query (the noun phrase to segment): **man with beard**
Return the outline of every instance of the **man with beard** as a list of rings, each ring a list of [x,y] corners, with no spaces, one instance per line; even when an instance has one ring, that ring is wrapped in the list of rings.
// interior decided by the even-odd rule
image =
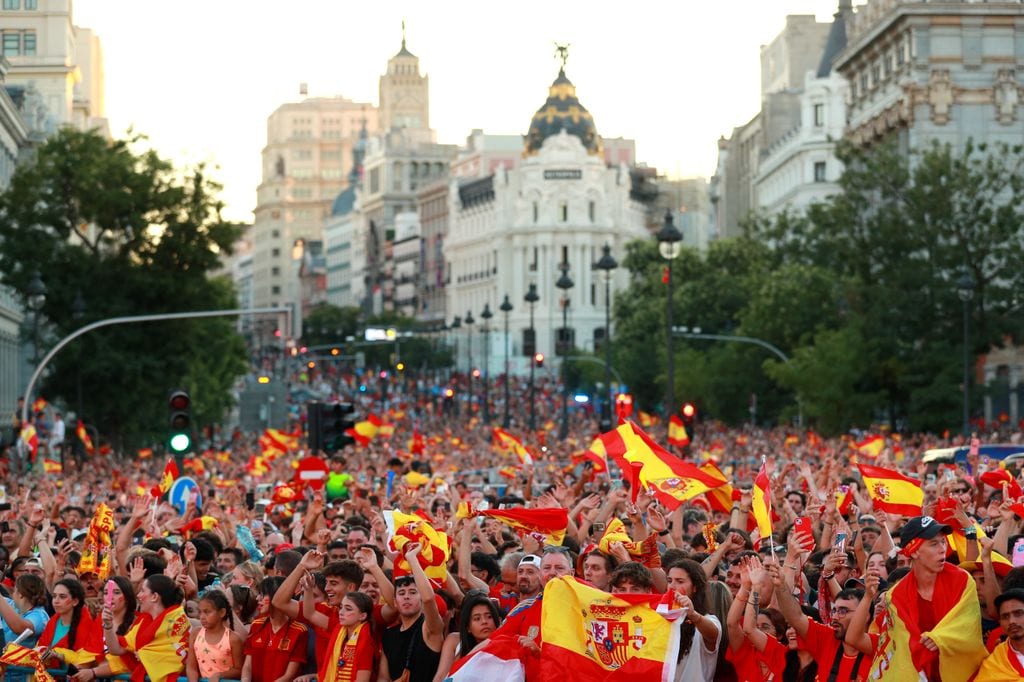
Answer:
[[[999,644],[982,664],[975,679],[976,682],[1007,682],[1024,679],[1024,589],[1016,588],[1008,590],[996,597],[995,602],[999,618],[1000,625],[1007,637],[1006,641]]]
[[[798,637],[799,648],[808,651],[817,663],[820,679],[835,682],[856,682],[866,680],[870,664],[870,658],[859,652],[853,647],[845,643],[845,636],[854,612],[864,595],[860,589],[843,589],[834,599],[829,626],[819,623],[804,615],[799,603],[793,594],[793,586],[786,583],[777,565],[771,564],[766,566],[776,587],[778,606],[789,625],[794,628]]]

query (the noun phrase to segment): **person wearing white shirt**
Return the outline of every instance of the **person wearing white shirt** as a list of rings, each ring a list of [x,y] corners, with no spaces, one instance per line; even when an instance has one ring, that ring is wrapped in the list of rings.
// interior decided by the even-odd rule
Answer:
[[[672,609],[686,609],[680,631],[680,650],[675,678],[676,682],[697,681],[712,682],[716,672],[718,651],[721,641],[722,625],[717,617],[709,614],[707,580],[703,567],[691,559],[682,559],[665,567],[669,592],[673,593]]]

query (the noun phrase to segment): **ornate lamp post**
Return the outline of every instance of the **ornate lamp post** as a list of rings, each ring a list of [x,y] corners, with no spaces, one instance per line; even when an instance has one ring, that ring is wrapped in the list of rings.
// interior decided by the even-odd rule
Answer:
[[[957,292],[962,302],[963,318],[963,423],[963,434],[965,438],[969,435],[969,390],[970,374],[969,370],[970,362],[969,335],[969,312],[970,302],[973,297],[975,282],[970,273],[965,270],[957,283]]]
[[[453,346],[452,365],[454,374],[458,372],[458,332],[457,330],[461,328],[462,321],[460,316],[455,316],[449,328],[453,333]],[[451,376],[449,376],[449,380],[451,380]]]
[[[681,251],[682,234],[675,226],[671,210],[667,210],[665,216],[663,225],[657,234],[660,255],[668,261],[667,272],[666,330],[667,350],[667,379],[666,402],[664,410],[665,422],[668,423],[669,419],[674,412],[674,365],[672,329],[673,325],[672,306],[672,264]]]
[[[33,320],[33,350],[32,365],[38,364],[40,359],[39,354],[39,321],[42,309],[45,303],[46,297],[46,288],[41,279],[41,273],[36,269],[32,274],[26,289],[28,297],[28,305],[34,313]],[[26,396],[26,400],[31,400],[31,396]]]
[[[611,411],[612,396],[611,385],[611,349],[610,306],[610,284],[614,271],[617,267],[617,262],[611,254],[611,247],[607,243],[603,246],[601,259],[595,264],[595,268],[601,271],[605,287],[606,322],[604,335],[605,365],[605,394],[599,424],[599,428],[602,433],[611,430],[612,426]]]
[[[568,358],[570,346],[570,336],[567,324],[567,315],[570,304],[570,298],[569,291],[574,287],[574,281],[568,276],[569,266],[568,262],[564,261],[559,266],[561,274],[555,285],[563,292],[560,303],[562,308],[563,326],[561,332],[561,351],[562,359],[561,366],[563,399],[560,432],[560,438],[564,441],[568,436],[569,427],[568,420]]]
[[[530,339],[533,346],[533,351],[530,356],[536,353],[536,340],[534,324],[534,306],[539,299],[536,289],[536,285],[531,283],[525,296],[524,301],[529,304],[530,315],[529,322]],[[529,422],[529,428],[531,432],[536,431],[535,406],[535,363],[533,357],[529,357],[530,370],[529,383],[529,399],[530,403]]]
[[[485,303],[484,308],[480,315],[483,322],[482,330],[484,342],[484,365],[482,374],[483,386],[483,423],[489,425],[490,421],[489,406],[489,364],[490,330],[489,322],[493,315],[489,307],[489,303]]]
[[[509,313],[514,309],[507,294],[499,308],[504,314],[505,359],[504,378],[504,394],[505,404],[504,409],[503,428],[508,429],[510,425],[510,386],[509,357]]]

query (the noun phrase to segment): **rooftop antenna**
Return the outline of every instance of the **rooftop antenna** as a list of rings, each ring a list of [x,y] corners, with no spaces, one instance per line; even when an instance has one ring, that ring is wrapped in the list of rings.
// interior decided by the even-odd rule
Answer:
[[[561,44],[555,42],[555,57],[561,61],[561,69],[563,72],[568,59],[570,45],[569,43]]]

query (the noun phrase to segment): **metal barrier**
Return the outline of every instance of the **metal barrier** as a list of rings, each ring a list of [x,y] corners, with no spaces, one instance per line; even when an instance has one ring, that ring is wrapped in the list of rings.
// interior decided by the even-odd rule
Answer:
[[[5,667],[4,675],[4,679],[7,680],[7,673],[14,672],[23,674],[26,678],[30,677],[36,673],[36,669],[31,667],[9,665]],[[66,679],[67,675],[67,668],[56,668],[47,670],[51,675],[59,679]],[[105,678],[96,678],[102,680],[113,680],[126,681],[131,679],[130,674],[125,673]],[[187,676],[179,676],[177,682],[188,682]],[[220,682],[240,682],[239,680],[223,679]],[[199,678],[199,682],[206,682],[206,678]],[[148,675],[145,679],[149,681]]]

